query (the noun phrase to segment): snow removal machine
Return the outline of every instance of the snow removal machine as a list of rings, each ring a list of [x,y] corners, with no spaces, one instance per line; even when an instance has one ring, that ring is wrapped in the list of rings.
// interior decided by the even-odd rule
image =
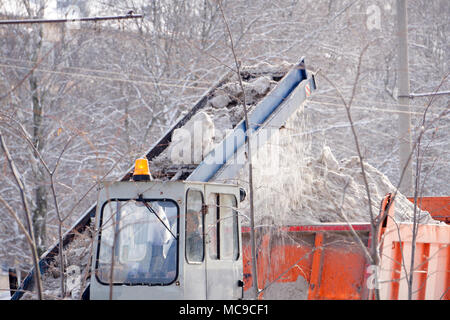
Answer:
[[[102,185],[96,209],[97,230],[101,230],[94,244],[89,295],[91,299],[242,299],[244,294],[243,251],[240,219],[237,210],[239,202],[244,200],[246,191],[236,185],[210,182],[220,176],[222,180],[234,177],[245,164],[243,160],[248,130],[254,138],[267,127],[281,127],[286,120],[306,99],[316,87],[314,77],[308,76],[303,59],[286,74],[272,74],[272,81],[277,81],[276,85],[252,110],[249,121],[252,125],[248,129],[244,120],[235,124],[232,131],[196,165],[187,167],[160,165],[154,175],[156,179],[151,180],[148,163],[157,148],[158,155],[168,151],[161,149],[174,135],[173,129],[143,158],[136,161],[133,173],[121,181]],[[206,102],[201,102],[193,110],[196,114]],[[179,128],[189,120],[185,117],[175,128]],[[264,139],[270,138],[265,132]]]
[[[242,113],[237,114],[230,130],[198,162],[177,166],[167,161],[168,146],[173,142],[177,132],[212,104],[236,102],[211,98],[234,76],[232,72],[225,75],[197,102],[193,108],[162,136],[126,173],[120,181],[101,183],[97,202],[88,209],[64,236],[64,247],[70,247],[79,236],[90,234],[91,246],[87,267],[78,274],[86,279],[77,298],[97,300],[114,299],[200,299],[243,299],[252,285],[249,227],[241,226],[242,217],[238,212],[241,203],[246,197],[246,190],[232,182],[245,165],[246,153],[248,133],[262,145],[271,138],[269,128],[281,129],[288,119],[316,89],[315,75],[306,70],[304,58],[284,71],[267,67],[241,70],[243,79],[254,84],[254,97],[247,127]],[[395,280],[380,287],[381,299],[403,299],[405,294],[405,286],[402,275],[403,270],[394,263],[400,258],[399,251],[409,246],[411,236],[408,225],[397,225],[387,218],[380,230],[374,235],[369,224],[331,224],[273,227],[270,232],[263,232],[264,227],[256,230],[258,243],[257,260],[259,298],[264,298],[271,285],[297,284],[295,299],[371,299],[372,289],[366,285],[373,275],[363,247],[352,240],[357,233],[367,247],[373,239],[384,236],[383,255],[379,277]],[[416,298],[448,299],[450,255],[448,245],[450,233],[448,225],[431,225],[420,229],[418,237],[419,262],[425,262],[428,256],[439,258],[422,264],[418,277]],[[40,257],[40,273],[45,274],[58,257],[60,247],[56,244]],[[13,293],[12,300],[22,299],[25,293],[34,289],[34,268]],[[394,209],[389,194],[383,202],[381,212]],[[283,240],[276,228],[283,230]],[[388,231],[393,227],[400,228],[395,232]],[[335,241],[344,237],[346,241]]]
[[[236,210],[238,201],[243,197],[243,191],[236,186],[231,185],[184,181],[150,181],[147,159],[138,159],[133,180],[117,182],[102,185],[98,201],[97,212],[98,222],[97,229],[101,231],[94,244],[90,290],[90,299],[108,299],[110,295],[114,299],[242,299],[243,289],[243,266],[240,224]],[[206,225],[215,225],[214,230],[204,230]],[[209,233],[208,241],[205,241],[205,232]],[[206,205],[205,199],[210,199],[210,205]]]

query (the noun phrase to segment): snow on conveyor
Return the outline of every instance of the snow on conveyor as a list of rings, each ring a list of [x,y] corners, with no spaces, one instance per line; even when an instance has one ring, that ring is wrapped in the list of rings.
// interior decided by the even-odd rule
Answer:
[[[168,148],[150,162],[152,175],[155,179],[166,180],[182,180],[186,178],[216,145],[224,138],[228,131],[233,129],[244,117],[243,98],[242,91],[237,76],[233,75],[229,79],[210,94],[207,104],[188,121],[185,126],[174,131],[172,135],[172,141]],[[293,64],[283,63],[275,66],[265,63],[260,63],[253,66],[243,67],[241,71],[245,93],[245,102],[250,113],[259,102],[276,86],[278,81],[292,68]],[[190,152],[186,152],[185,145],[191,145]]]

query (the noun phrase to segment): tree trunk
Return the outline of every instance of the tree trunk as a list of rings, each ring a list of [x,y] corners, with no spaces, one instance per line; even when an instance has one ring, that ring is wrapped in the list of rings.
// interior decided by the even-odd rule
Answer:
[[[45,179],[45,170],[39,162],[40,161],[36,161],[38,164],[34,171],[34,179],[37,185],[34,192],[35,194],[35,206],[33,210],[33,226],[37,249],[39,257],[46,249],[46,227],[47,205],[47,193]],[[39,96],[37,80],[34,76],[30,76],[30,85],[32,92],[33,120],[33,145],[41,154],[44,146],[43,129],[42,121],[43,117],[43,111],[42,102]],[[38,155],[34,154],[34,158],[38,159]]]
[[[46,250],[46,226],[47,204],[47,192],[45,186],[41,185],[36,188],[35,193],[35,197],[36,205],[33,211],[33,215],[32,219],[38,254],[40,257]]]

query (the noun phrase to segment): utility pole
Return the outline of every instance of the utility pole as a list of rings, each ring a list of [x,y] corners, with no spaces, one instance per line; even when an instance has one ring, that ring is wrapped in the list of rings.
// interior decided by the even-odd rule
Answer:
[[[411,116],[409,104],[410,87],[409,82],[408,53],[407,10],[407,0],[397,0],[397,25],[398,47],[398,105],[399,115],[398,132],[399,146],[400,172],[404,171],[404,175],[399,190],[406,196],[411,196],[413,184],[413,174],[410,156],[412,151],[411,142]]]

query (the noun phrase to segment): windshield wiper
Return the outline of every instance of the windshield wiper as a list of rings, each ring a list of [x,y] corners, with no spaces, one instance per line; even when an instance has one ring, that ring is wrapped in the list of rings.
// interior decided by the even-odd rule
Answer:
[[[149,206],[147,202],[141,199],[138,200],[141,201],[142,201],[149,211],[154,214],[163,225],[166,229],[172,235],[175,240],[178,240],[178,238],[174,235],[170,229],[159,216],[152,207]]]

